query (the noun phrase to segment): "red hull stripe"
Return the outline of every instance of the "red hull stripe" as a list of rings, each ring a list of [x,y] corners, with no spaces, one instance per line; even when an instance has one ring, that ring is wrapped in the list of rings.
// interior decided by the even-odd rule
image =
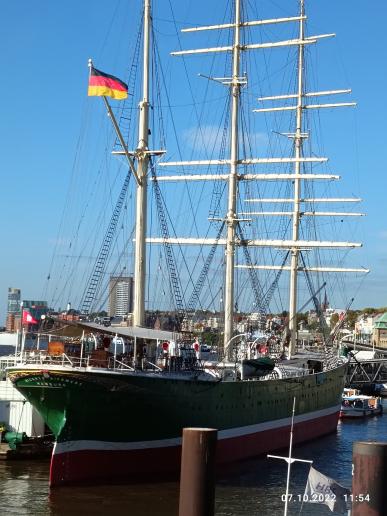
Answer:
[[[113,449],[105,445],[116,444],[120,445],[129,443],[99,443],[106,448],[92,449],[83,449],[75,447],[73,451],[65,450],[64,442],[55,445],[51,461],[50,474],[50,486],[69,484],[92,483],[115,481],[132,478],[139,479],[159,478],[160,475],[179,474],[181,446],[168,444],[164,440],[164,446],[132,449],[122,447]],[[288,446],[290,425],[287,417],[285,425],[232,437],[220,437],[217,446],[217,464],[223,464],[256,456]],[[299,443],[316,438],[336,430],[339,413],[339,409],[332,410],[323,415],[294,423],[294,443]],[[77,441],[78,445],[86,441]]]
[[[128,450],[137,450],[152,449],[177,446],[181,444],[181,437],[176,438],[147,441],[123,442],[80,440],[56,443],[56,445],[53,453],[57,454],[73,452],[85,450],[103,450],[107,451]],[[218,431],[218,440],[228,439],[258,434],[265,431],[270,431],[290,426],[291,422],[291,418],[285,418],[277,420],[253,425]],[[334,407],[296,416],[295,417],[295,424],[301,423],[338,413],[340,408],[340,405]]]
[[[90,78],[99,77],[107,79],[111,79],[121,84],[126,88],[124,89],[128,89],[127,84],[122,81],[117,77],[97,69],[91,66],[90,71]]]

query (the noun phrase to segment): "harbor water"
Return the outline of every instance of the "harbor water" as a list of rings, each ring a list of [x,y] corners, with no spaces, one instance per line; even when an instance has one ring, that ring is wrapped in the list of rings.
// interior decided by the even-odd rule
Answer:
[[[179,487],[177,482],[168,482],[156,484],[89,486],[57,488],[52,490],[48,489],[48,475],[49,463],[38,461],[0,461],[0,515],[85,515],[173,516],[178,514]],[[218,475],[216,489],[216,516],[278,516],[282,515],[284,505],[282,499],[285,492],[287,465],[284,461],[262,457],[234,465]],[[336,433],[306,444],[294,448],[293,457],[304,459],[313,460],[313,466],[324,474],[335,479],[346,487],[351,488],[352,442],[363,440],[387,440],[387,402],[385,401],[385,415],[371,418],[361,421],[350,421],[340,422]],[[310,465],[303,463],[297,463],[292,466],[290,492],[293,496],[289,504],[289,515],[303,514],[308,515],[327,515],[332,514],[327,506],[301,502]]]

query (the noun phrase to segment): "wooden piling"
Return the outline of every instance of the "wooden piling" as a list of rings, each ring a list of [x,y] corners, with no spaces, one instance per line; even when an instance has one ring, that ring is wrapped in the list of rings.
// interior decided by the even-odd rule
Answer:
[[[208,428],[184,428],[183,434],[180,485],[179,516],[213,516],[215,503],[215,461],[217,434],[217,430]]]
[[[352,516],[383,516],[386,514],[387,502],[387,442],[353,442],[353,460],[352,499]]]

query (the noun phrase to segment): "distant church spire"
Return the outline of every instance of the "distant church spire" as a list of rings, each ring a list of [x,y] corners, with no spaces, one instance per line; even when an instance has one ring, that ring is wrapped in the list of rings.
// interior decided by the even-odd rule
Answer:
[[[329,308],[329,302],[327,297],[327,293],[325,289],[324,300],[322,306],[322,310],[325,311]]]

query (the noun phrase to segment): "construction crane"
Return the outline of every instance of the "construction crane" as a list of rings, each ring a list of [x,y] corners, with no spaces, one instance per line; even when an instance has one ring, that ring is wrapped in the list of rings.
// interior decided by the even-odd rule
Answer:
[[[305,274],[309,290],[312,296],[312,298],[318,318],[321,331],[323,334],[325,344],[328,342],[329,336],[330,331],[326,322],[320,302],[317,296],[317,290],[315,293],[313,286],[311,278],[306,266],[305,260],[301,252],[300,255],[302,261]],[[324,285],[325,287],[325,282]]]

